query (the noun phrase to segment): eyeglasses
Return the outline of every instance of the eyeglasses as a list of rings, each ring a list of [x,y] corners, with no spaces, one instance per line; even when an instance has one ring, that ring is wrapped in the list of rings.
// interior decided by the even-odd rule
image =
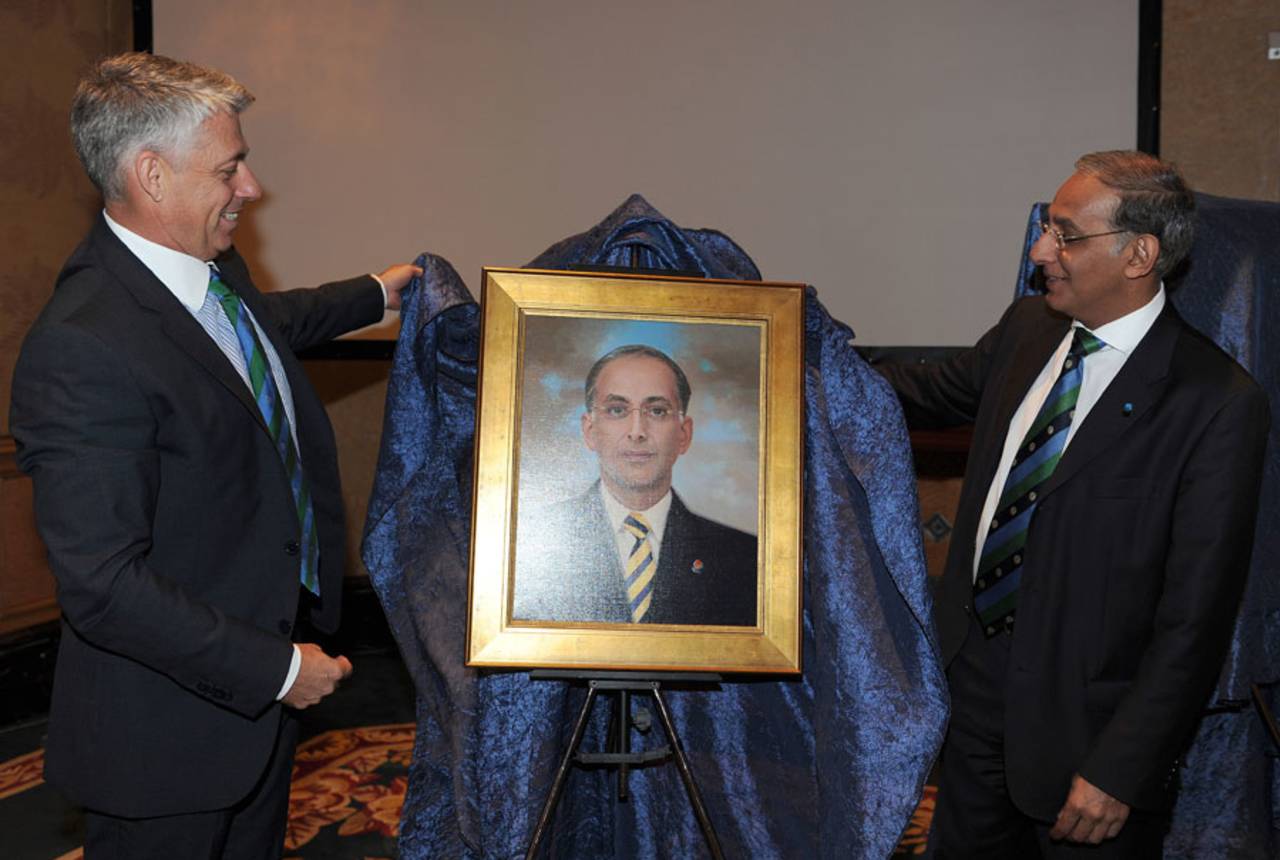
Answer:
[[[1115,230],[1090,234],[1072,235],[1065,235],[1046,221],[1041,221],[1039,225],[1043,233],[1049,235],[1054,239],[1057,250],[1062,251],[1068,244],[1094,238],[1131,232],[1127,230]]]
[[[631,413],[639,413],[642,418],[658,423],[670,421],[683,414],[681,411],[673,409],[669,406],[660,404],[652,404],[636,407],[629,407],[618,404],[599,407],[592,407],[590,411],[594,414],[598,414],[605,420],[611,422],[622,422],[630,419]]]

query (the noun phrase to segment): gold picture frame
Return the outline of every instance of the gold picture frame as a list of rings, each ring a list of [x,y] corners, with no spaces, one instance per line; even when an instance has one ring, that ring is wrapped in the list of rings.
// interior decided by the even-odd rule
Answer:
[[[487,268],[483,271],[481,339],[466,662],[475,667],[795,674],[801,669],[804,285],[610,273]],[[573,512],[595,510],[601,524],[616,500],[608,493],[660,493],[662,479],[672,491],[651,511],[664,510],[666,538],[654,527],[657,576],[651,604],[630,593],[606,568],[628,566],[627,535],[602,526],[596,548],[576,546],[593,515]],[[685,386],[655,409],[609,393],[609,406],[596,403],[606,392],[585,393],[587,371],[594,365],[600,373],[593,385],[613,385],[626,368],[657,367],[663,384]],[[742,560],[755,553],[754,592],[749,588],[753,571]],[[603,371],[624,352],[634,361]],[[662,355],[674,373],[655,365],[654,349]]]

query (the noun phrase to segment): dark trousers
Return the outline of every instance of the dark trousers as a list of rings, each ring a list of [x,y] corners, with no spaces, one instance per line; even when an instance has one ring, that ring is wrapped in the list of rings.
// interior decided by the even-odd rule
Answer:
[[[930,836],[930,850],[937,860],[964,858],[1023,860],[1030,858],[1091,858],[1125,860],[1161,857],[1162,836],[1167,828],[1167,816],[1133,810],[1118,836],[1095,845],[1050,840],[1048,835],[1053,823],[1030,818],[1017,809],[1011,800],[1005,780],[1004,755],[1004,687],[1012,637],[1006,633],[988,641],[974,622],[960,651],[947,671],[953,711],[942,753],[937,803]]]
[[[230,808],[205,812],[138,819],[123,818],[86,810],[85,860],[172,860],[177,857],[192,860],[279,860],[283,852],[292,764],[298,737],[298,721],[287,709],[282,712],[281,724],[272,756],[258,783],[246,798]],[[216,774],[189,774],[191,779],[218,779]]]

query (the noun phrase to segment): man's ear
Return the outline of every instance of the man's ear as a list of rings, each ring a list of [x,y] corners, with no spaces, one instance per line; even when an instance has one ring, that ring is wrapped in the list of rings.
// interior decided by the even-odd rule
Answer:
[[[146,197],[155,203],[161,202],[167,189],[168,165],[158,153],[150,150],[143,150],[138,153],[133,162],[131,179]]]
[[[591,432],[593,425],[592,415],[590,411],[584,411],[580,419],[580,426],[584,442],[588,449],[594,451],[596,450]]]
[[[1152,234],[1143,233],[1137,236],[1130,244],[1124,270],[1125,275],[1133,280],[1147,277],[1152,273],[1160,253],[1160,243],[1158,238]]]
[[[681,425],[682,439],[678,448],[678,454],[682,455],[687,452],[692,442],[694,425],[691,417],[685,416]]]

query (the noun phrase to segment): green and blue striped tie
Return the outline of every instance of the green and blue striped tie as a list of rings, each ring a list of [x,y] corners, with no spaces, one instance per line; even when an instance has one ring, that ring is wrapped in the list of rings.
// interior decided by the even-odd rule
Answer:
[[[318,568],[319,551],[314,512],[309,485],[302,467],[276,382],[271,372],[267,357],[254,326],[239,297],[221,280],[216,271],[211,270],[208,290],[219,302],[233,328],[247,367],[251,390],[286,470],[292,492],[301,529],[300,553],[301,557],[300,576],[302,585],[314,594],[319,595]]]
[[[1083,358],[1107,345],[1082,328],[1077,327],[1068,353],[1058,378],[1017,451],[983,544],[974,586],[974,604],[985,635],[989,638],[1013,628],[1028,529],[1042,489],[1051,476],[1065,448],[1083,377]]]

